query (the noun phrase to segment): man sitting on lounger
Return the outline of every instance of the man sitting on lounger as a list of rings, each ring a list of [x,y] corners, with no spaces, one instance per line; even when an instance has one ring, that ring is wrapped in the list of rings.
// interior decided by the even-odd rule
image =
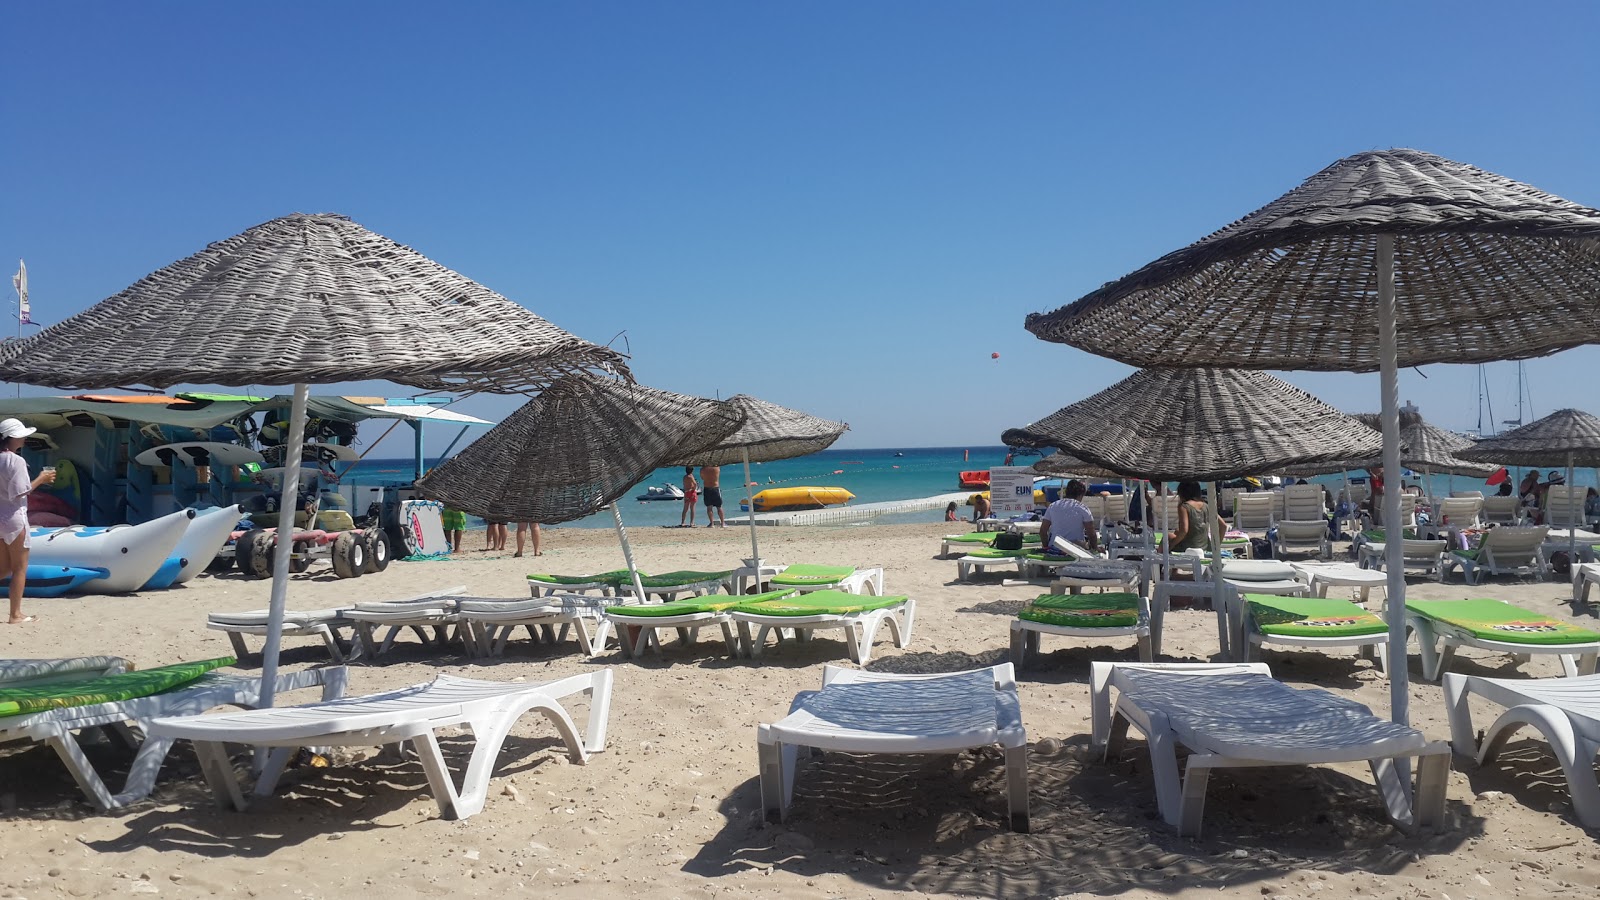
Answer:
[[[1069,481],[1064,488],[1062,497],[1050,505],[1044,514],[1040,528],[1041,544],[1049,554],[1054,552],[1052,542],[1053,537],[1060,537],[1070,542],[1082,545],[1093,551],[1097,551],[1097,525],[1094,514],[1081,501],[1087,490],[1086,485],[1081,481],[1075,479]]]

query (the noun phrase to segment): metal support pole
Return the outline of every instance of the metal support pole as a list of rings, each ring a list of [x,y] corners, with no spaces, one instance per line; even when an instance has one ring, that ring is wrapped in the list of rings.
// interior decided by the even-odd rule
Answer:
[[[273,565],[273,581],[270,595],[268,626],[263,656],[260,708],[269,708],[273,705],[280,652],[289,570],[293,548],[294,524],[301,470],[300,459],[304,438],[309,385],[299,382],[293,389],[288,439],[284,447],[284,470],[280,498],[279,520],[276,532],[276,549]]]
[[[762,563],[758,546],[757,529],[755,518],[755,513],[748,447],[741,448],[743,465],[746,498],[747,520],[749,526],[752,552],[752,566],[756,569],[755,579],[757,586],[761,584],[760,568]]]
[[[1207,527],[1212,549],[1213,610],[1220,611],[1224,610],[1226,605],[1226,586],[1222,576],[1222,535],[1219,522],[1220,512],[1220,482],[1211,482],[1211,501],[1206,507]],[[1239,639],[1239,634],[1229,632],[1229,648],[1234,658],[1242,660],[1245,656],[1243,647],[1234,645]],[[1224,616],[1231,628],[1233,618],[1231,613]]]
[[[1395,238],[1391,235],[1379,235],[1377,241],[1378,299],[1377,321],[1380,356],[1384,483],[1383,506],[1383,525],[1385,537],[1386,597],[1389,632],[1388,652],[1389,656],[1388,672],[1391,692],[1391,717],[1396,723],[1409,724],[1408,668],[1405,611],[1405,583],[1403,563],[1404,530],[1401,517],[1399,407],[1394,266]]]
[[[615,526],[638,601],[642,603],[647,599],[638,570],[636,566],[627,534],[617,505],[614,501],[610,506],[613,516]]]

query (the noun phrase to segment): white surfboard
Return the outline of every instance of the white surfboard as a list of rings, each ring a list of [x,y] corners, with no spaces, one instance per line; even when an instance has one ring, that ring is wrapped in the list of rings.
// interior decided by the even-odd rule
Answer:
[[[234,444],[218,442],[177,442],[147,449],[134,458],[135,463],[148,466],[165,466],[170,464],[161,458],[163,451],[171,451],[171,464],[193,467],[197,464],[196,459],[209,456],[211,466],[234,466],[249,463],[261,464],[265,462],[263,455],[252,449]]]

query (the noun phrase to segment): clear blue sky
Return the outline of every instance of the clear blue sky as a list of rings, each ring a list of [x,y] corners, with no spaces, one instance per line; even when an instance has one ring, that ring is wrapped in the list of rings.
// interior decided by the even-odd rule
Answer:
[[[840,446],[980,445],[1128,375],[1129,368],[1030,336],[1023,316],[1057,307],[1260,206],[1338,157],[1370,148],[1413,146],[1508,175],[1590,206],[1600,206],[1600,3],[963,3],[886,2],[461,3],[12,3],[0,10],[0,117],[8,134],[1,144],[0,269],[28,260],[36,320],[56,322],[211,242],[290,211],[339,211],[501,292],[572,332],[602,344],[623,332],[641,382],[707,397],[744,392],[852,423]],[[1402,375],[1402,394],[1440,426],[1476,424],[1476,369],[1442,365]],[[1584,348],[1527,364],[1537,414],[1569,405],[1592,409],[1600,351]],[[1287,378],[1350,412],[1377,408],[1376,376],[1298,373]],[[1490,366],[1496,414],[1514,405],[1516,364]],[[467,399],[461,410],[499,418],[515,404],[493,397]]]

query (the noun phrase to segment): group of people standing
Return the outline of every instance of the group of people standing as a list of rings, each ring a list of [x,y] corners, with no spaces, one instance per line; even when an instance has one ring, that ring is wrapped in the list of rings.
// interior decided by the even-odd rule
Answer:
[[[703,495],[707,522],[705,527],[725,527],[726,523],[723,508],[723,499],[720,487],[720,466],[700,466],[700,478],[697,480],[692,466],[685,466],[682,484],[683,498],[683,508],[680,518],[680,527],[695,527],[696,505]]]
[[[442,515],[444,532],[453,552],[460,553],[462,549],[462,542],[467,525],[466,514],[446,506]],[[519,520],[516,524],[516,550],[513,557],[523,557],[530,538],[533,556],[542,556],[541,544],[542,536],[540,523]],[[486,541],[485,552],[506,550],[508,542],[508,520],[486,519]]]

